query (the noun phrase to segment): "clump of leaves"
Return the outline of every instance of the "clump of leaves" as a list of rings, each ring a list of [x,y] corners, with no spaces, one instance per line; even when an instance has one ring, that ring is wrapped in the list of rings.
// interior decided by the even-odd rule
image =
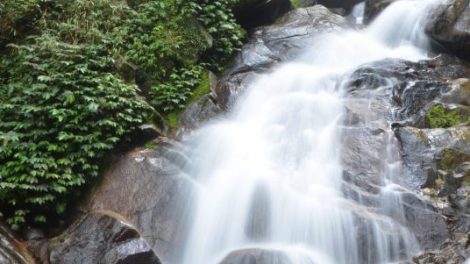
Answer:
[[[224,65],[231,57],[234,51],[238,50],[241,47],[245,34],[241,26],[237,24],[234,16],[231,10],[234,0],[217,0],[215,1],[203,1],[196,7],[198,11],[198,19],[204,26],[214,39],[214,44],[212,48],[206,52],[205,57],[206,62],[210,64],[213,70],[220,71]]]
[[[114,66],[112,60],[105,56],[106,51],[99,45],[76,45],[60,42],[56,37],[44,35],[32,38],[24,45],[14,46],[9,58],[3,61],[1,67],[7,72],[9,77],[0,87],[1,98],[0,113],[0,205],[10,225],[16,229],[25,223],[44,223],[48,217],[63,213],[70,198],[85,184],[98,174],[98,159],[122,140],[126,140],[147,117],[152,109],[137,95],[135,86],[126,84],[111,73]]]
[[[120,33],[123,39],[122,48],[127,59],[138,65],[151,79],[159,81],[165,81],[178,69],[196,64],[200,54],[209,47],[202,35],[201,30],[194,21],[193,12],[186,2],[173,0],[171,1],[150,1],[139,5],[136,10],[134,15],[128,19],[126,25]]]
[[[445,128],[457,125],[461,122],[460,109],[447,109],[441,104],[436,104],[430,108],[426,114],[426,118],[431,128]]]
[[[194,88],[201,82],[201,78],[203,67],[201,66],[192,66],[194,67],[180,69],[171,74],[168,81],[153,86],[150,92],[150,96],[152,99],[151,103],[159,107],[162,111],[166,113],[184,108],[185,104],[191,96]]]
[[[3,49],[6,44],[20,36],[26,32],[34,29],[35,24],[41,15],[41,7],[46,4],[50,0],[2,0],[0,3],[0,49]]]

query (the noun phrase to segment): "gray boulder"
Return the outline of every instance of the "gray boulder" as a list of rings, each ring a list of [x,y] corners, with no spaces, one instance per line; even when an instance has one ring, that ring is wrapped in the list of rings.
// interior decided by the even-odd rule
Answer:
[[[235,58],[232,64],[225,72],[221,78],[215,90],[215,99],[222,109],[227,109],[233,104],[234,100],[256,77],[259,74],[267,72],[280,62],[288,61],[297,57],[303,49],[311,43],[314,37],[327,32],[337,31],[348,26],[346,19],[333,13],[321,5],[317,5],[312,7],[295,9],[286,14],[274,24],[270,26],[262,27],[255,31],[250,41],[244,45],[241,51]]]
[[[106,212],[102,211],[89,213],[82,217],[69,227],[60,235],[54,238],[48,240],[30,241],[30,248],[35,254],[40,263],[49,264],[129,264],[135,263],[146,264],[162,264],[151,248],[142,238],[137,230],[118,215],[112,212]]]
[[[248,249],[242,249],[233,251],[226,256],[219,264],[294,264],[291,258],[289,258],[289,255],[282,251],[273,249],[267,249],[252,248]],[[295,263],[310,264],[314,264],[316,263],[306,256],[300,256],[299,258],[295,258],[298,262],[300,258],[300,262]]]
[[[255,249],[242,249],[230,253],[218,264],[290,264],[289,258],[283,252],[275,250]]]
[[[175,263],[185,235],[188,227],[187,219],[191,212],[188,206],[192,191],[194,190],[192,181],[185,175],[182,169],[187,162],[183,152],[175,143],[160,141],[152,148],[136,149],[127,153],[122,153],[114,155],[109,167],[105,172],[99,185],[89,195],[88,199],[82,206],[83,211],[96,211],[105,210],[119,213],[136,228],[145,240],[161,259],[163,263]]]
[[[365,22],[370,22],[374,19],[389,5],[396,0],[366,0],[365,3],[365,12],[364,16]]]
[[[35,262],[33,258],[23,245],[17,240],[16,240],[14,236],[7,227],[0,223],[0,263],[5,264],[34,264]]]
[[[442,3],[432,12],[430,20],[426,26],[426,31],[434,40],[452,53],[457,55],[462,58],[470,61],[470,0],[449,0]]]

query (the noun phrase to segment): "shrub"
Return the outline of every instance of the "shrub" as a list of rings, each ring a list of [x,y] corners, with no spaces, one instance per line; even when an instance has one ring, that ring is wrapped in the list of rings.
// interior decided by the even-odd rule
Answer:
[[[4,95],[1,102],[0,111],[0,204],[9,224],[16,229],[25,222],[38,224],[45,222],[48,216],[64,213],[67,202],[76,191],[98,173],[97,160],[122,140],[126,140],[147,117],[151,109],[136,93],[136,87],[124,83],[112,73],[114,62],[105,56],[106,52],[100,45],[74,45],[61,42],[52,36],[32,37],[27,44],[16,46],[9,59],[3,61],[2,66],[10,77],[0,85],[0,93]]]

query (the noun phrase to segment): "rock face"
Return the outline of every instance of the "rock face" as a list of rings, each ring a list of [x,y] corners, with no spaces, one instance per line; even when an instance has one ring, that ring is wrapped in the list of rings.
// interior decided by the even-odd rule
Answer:
[[[400,173],[400,177],[405,176],[401,184],[417,193],[402,190],[400,196],[405,218],[400,218],[391,213],[390,216],[410,229],[424,250],[438,250],[450,236],[446,220],[437,203],[423,198],[417,194],[426,180],[426,167],[417,157],[424,158],[425,146],[420,147],[409,140],[396,141],[392,128],[398,126],[394,131],[399,131],[404,127],[418,130],[427,126],[426,113],[436,100],[447,97],[454,88],[454,84],[448,80],[458,79],[468,74],[469,66],[450,56],[440,56],[432,60],[413,63],[408,61],[388,59],[363,65],[351,73],[346,74],[342,85],[346,92],[346,111],[342,154],[345,186],[344,191],[350,198],[370,207],[378,207],[382,194],[381,187],[385,185],[383,168],[387,167],[389,162],[397,162],[399,157],[390,157],[390,151],[383,146],[388,146],[396,148],[392,153],[398,153],[400,146],[402,151],[405,171]],[[432,158],[428,160],[429,166],[437,161]],[[418,173],[418,168],[423,170]]]
[[[228,68],[219,82],[215,91],[215,99],[222,109],[227,109],[232,105],[237,95],[243,91],[258,74],[267,71],[280,62],[291,60],[295,58],[299,54],[300,50],[311,42],[313,37],[325,32],[332,32],[348,26],[347,21],[342,17],[333,13],[321,5],[317,5],[312,7],[295,9],[289,12],[273,25],[261,28],[254,32],[251,40],[243,47],[241,51],[236,57],[232,66]]]
[[[59,236],[46,241],[42,240],[30,242],[30,249],[36,253],[36,257],[41,263],[48,264],[93,264],[97,263],[108,264],[130,264],[134,263],[149,264],[161,264],[161,262],[147,243],[142,238],[136,229],[126,222],[117,214],[110,212],[93,212],[82,217],[73,224]]]
[[[192,182],[186,177],[181,169],[186,161],[183,154],[178,152],[178,147],[169,143],[160,142],[154,149],[137,149],[129,153],[120,154],[115,156],[109,169],[104,175],[102,181],[96,190],[92,191],[87,202],[82,206],[85,211],[107,210],[117,212],[137,228],[142,236],[154,250],[164,263],[175,263],[175,258],[181,245],[186,226],[185,220],[190,211],[185,204],[186,198],[190,199],[192,188]]]
[[[17,241],[7,228],[2,224],[0,224],[0,263],[5,264],[34,264],[35,262],[33,258],[27,251],[24,246],[22,247],[19,241]]]
[[[470,60],[470,0],[450,0],[442,3],[439,6],[431,15],[432,18],[426,27],[427,33],[436,41],[445,48],[449,50],[453,53],[467,60]]]
[[[365,15],[364,13],[365,22],[370,22],[379,15],[381,11],[383,11],[388,5],[397,0],[366,0],[365,3]]]
[[[401,153],[403,164],[404,185],[416,193],[406,192],[401,195],[407,226],[411,229],[426,252],[414,259],[414,263],[462,263],[468,256],[467,246],[469,241],[466,234],[470,231],[470,222],[467,213],[470,209],[468,198],[470,187],[467,183],[470,173],[470,129],[466,124],[468,118],[469,94],[467,90],[468,80],[463,78],[469,75],[470,65],[451,56],[441,55],[433,59],[416,63],[390,59],[363,65],[352,73],[344,84],[347,93],[345,125],[348,127],[344,137],[345,181],[359,188],[350,187],[345,190],[351,197],[360,197],[373,207],[375,203],[373,195],[381,184],[382,177],[373,177],[381,172],[370,170],[387,157],[385,151],[380,149],[386,140],[395,137],[398,141],[396,145]],[[443,109],[458,109],[459,118],[447,122],[449,118],[455,118],[443,110],[439,115],[430,116],[430,111],[437,105],[444,105]],[[443,119],[439,122],[430,122],[429,118]],[[445,124],[446,127],[432,127],[436,124]],[[394,134],[386,134],[392,126]],[[421,198],[417,193],[424,194]]]

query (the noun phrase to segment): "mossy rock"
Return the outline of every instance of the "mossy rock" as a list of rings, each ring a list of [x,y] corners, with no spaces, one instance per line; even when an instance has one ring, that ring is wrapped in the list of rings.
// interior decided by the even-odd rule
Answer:
[[[448,195],[457,191],[463,184],[470,185],[470,154],[456,149],[452,149],[448,148],[441,151],[439,155],[438,167],[441,175],[436,181],[436,185],[440,191],[440,195]]]
[[[214,75],[211,71],[206,71],[202,74],[202,78],[199,84],[192,92],[191,96],[187,102],[185,107],[182,109],[168,113],[166,116],[166,120],[168,125],[170,129],[177,129],[180,125],[180,116],[183,111],[189,106],[197,101],[202,97],[210,93],[211,93],[212,77]]]
[[[442,150],[440,154],[441,158],[439,162],[439,168],[448,172],[452,172],[460,165],[465,162],[470,162],[470,154],[456,149],[447,148],[447,149]]]

